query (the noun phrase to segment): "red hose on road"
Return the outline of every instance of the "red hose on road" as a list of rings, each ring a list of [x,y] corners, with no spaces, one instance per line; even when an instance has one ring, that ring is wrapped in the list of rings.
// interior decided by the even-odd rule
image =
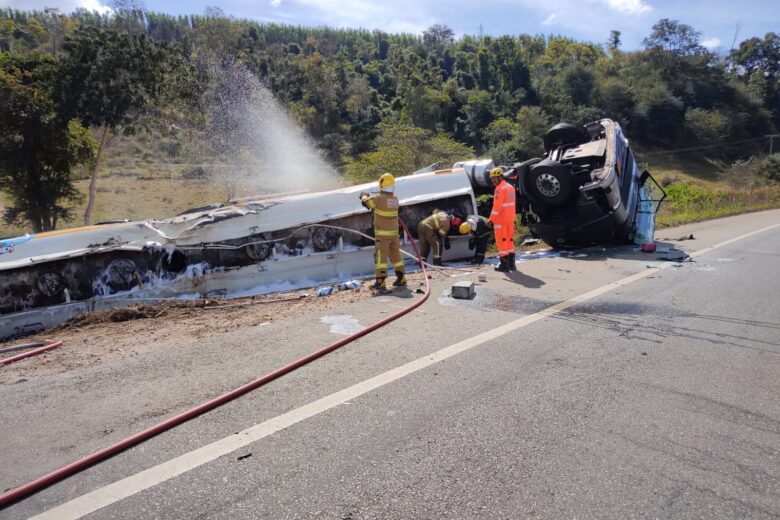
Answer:
[[[0,507],[4,507],[82,470],[146,440],[226,403],[262,386],[333,351],[395,320],[417,308],[428,299],[430,291],[428,277],[417,246],[405,224],[399,219],[400,224],[409,236],[421,266],[426,286],[425,292],[421,298],[406,308],[341,340],[314,352],[300,359],[220,396],[199,405],[181,414],[164,421],[143,431],[82,458],[57,470],[0,495]]]
[[[0,360],[0,365],[7,365],[26,358],[38,355],[47,351],[55,349],[60,347],[63,343],[62,341],[58,341],[43,347],[24,353],[13,356]]]

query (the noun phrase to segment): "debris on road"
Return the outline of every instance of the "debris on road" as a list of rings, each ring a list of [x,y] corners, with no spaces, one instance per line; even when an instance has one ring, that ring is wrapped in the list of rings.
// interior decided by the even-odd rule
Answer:
[[[251,457],[252,455],[252,453],[250,451],[249,453],[243,454],[238,456],[237,459],[238,461],[244,460]]]
[[[475,293],[474,282],[472,281],[461,281],[456,283],[452,287],[452,297],[458,299],[470,299],[474,297]]]
[[[656,260],[662,261],[677,262],[694,262],[693,258],[689,255],[684,253],[680,256],[674,257],[656,257]]]
[[[316,293],[318,297],[327,296],[333,294],[334,290],[332,286],[328,286],[326,287],[321,287],[317,289]]]
[[[354,290],[356,291],[361,289],[362,283],[358,280],[352,280],[343,282],[338,286],[339,291],[350,290]]]
[[[694,234],[691,234],[677,238],[665,238],[659,239],[662,241],[670,241],[675,242],[691,240],[695,240]]]

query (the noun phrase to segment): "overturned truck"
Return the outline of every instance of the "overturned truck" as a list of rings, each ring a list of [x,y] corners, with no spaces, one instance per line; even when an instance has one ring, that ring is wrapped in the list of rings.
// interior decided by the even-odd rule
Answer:
[[[619,124],[607,118],[579,127],[564,123],[556,124],[544,137],[544,155],[504,168],[506,180],[516,187],[518,194],[517,210],[523,223],[528,225],[533,234],[554,248],[574,248],[612,242],[634,242],[638,244],[652,241],[656,212],[666,194],[647,171],[641,172]],[[467,171],[477,194],[491,193],[492,189],[487,172],[493,165],[491,161],[470,161],[456,164]]]
[[[359,203],[359,192],[377,189],[374,183],[324,192],[251,199],[240,204],[193,209],[172,219],[111,223],[0,240],[0,338],[30,334],[63,322],[79,313],[152,300],[259,294],[316,285],[368,274],[373,271],[373,227],[370,213]],[[656,209],[646,186],[650,174],[640,174],[618,124],[606,119],[580,128],[558,124],[545,136],[545,156],[504,168],[506,178],[518,189],[518,212],[536,234],[555,247],[572,247],[607,241],[636,239],[642,214]],[[401,204],[400,217],[414,235],[420,221],[437,209],[464,215],[478,213],[475,195],[492,193],[488,173],[492,160],[457,163],[454,168],[398,177],[395,191]],[[468,238],[453,235],[444,260],[469,258]],[[410,237],[402,235],[402,247],[411,254]]]

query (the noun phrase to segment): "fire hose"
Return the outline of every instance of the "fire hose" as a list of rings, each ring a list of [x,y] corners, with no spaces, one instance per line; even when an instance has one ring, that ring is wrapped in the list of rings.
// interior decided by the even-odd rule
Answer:
[[[28,352],[9,357],[4,359],[0,360],[0,365],[7,365],[23,359],[41,354],[50,350],[58,348],[62,345],[63,341],[57,341],[47,345]]]
[[[97,451],[56,470],[0,495],[0,507],[5,507],[48,486],[149,439],[157,435],[227,403],[256,389],[376,330],[414,310],[426,301],[430,293],[430,286],[424,264],[421,258],[417,245],[403,221],[399,217],[399,223],[410,238],[418,260],[421,266],[426,288],[422,297],[405,308],[345,338],[307,355],[293,362],[171,418],[118,442]]]

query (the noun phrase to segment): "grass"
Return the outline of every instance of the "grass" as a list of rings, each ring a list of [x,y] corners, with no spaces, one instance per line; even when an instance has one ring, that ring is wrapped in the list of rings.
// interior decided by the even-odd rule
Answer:
[[[780,185],[768,186],[748,191],[736,188],[727,181],[730,163],[712,159],[695,152],[669,155],[638,156],[640,167],[649,171],[658,182],[665,186],[667,198],[660,208],[656,223],[659,228],[673,226],[780,207]]]
[[[220,191],[206,181],[177,178],[156,178],[112,175],[98,180],[93,222],[128,219],[133,220],[142,220],[152,218],[160,219],[174,216],[187,209],[215,202],[224,202],[224,197]],[[74,220],[58,227],[63,228],[83,226],[83,215],[87,201],[86,195],[81,202],[73,207]],[[0,236],[7,236],[23,234],[31,231],[25,227],[0,224]],[[84,179],[76,181],[76,187],[82,193],[87,194],[89,181]]]
[[[667,200],[662,205],[656,219],[657,227],[670,227],[692,222],[714,219],[733,215],[770,209],[780,208],[780,187],[762,188],[747,192],[731,190],[715,190],[696,185],[679,183],[667,186]]]

